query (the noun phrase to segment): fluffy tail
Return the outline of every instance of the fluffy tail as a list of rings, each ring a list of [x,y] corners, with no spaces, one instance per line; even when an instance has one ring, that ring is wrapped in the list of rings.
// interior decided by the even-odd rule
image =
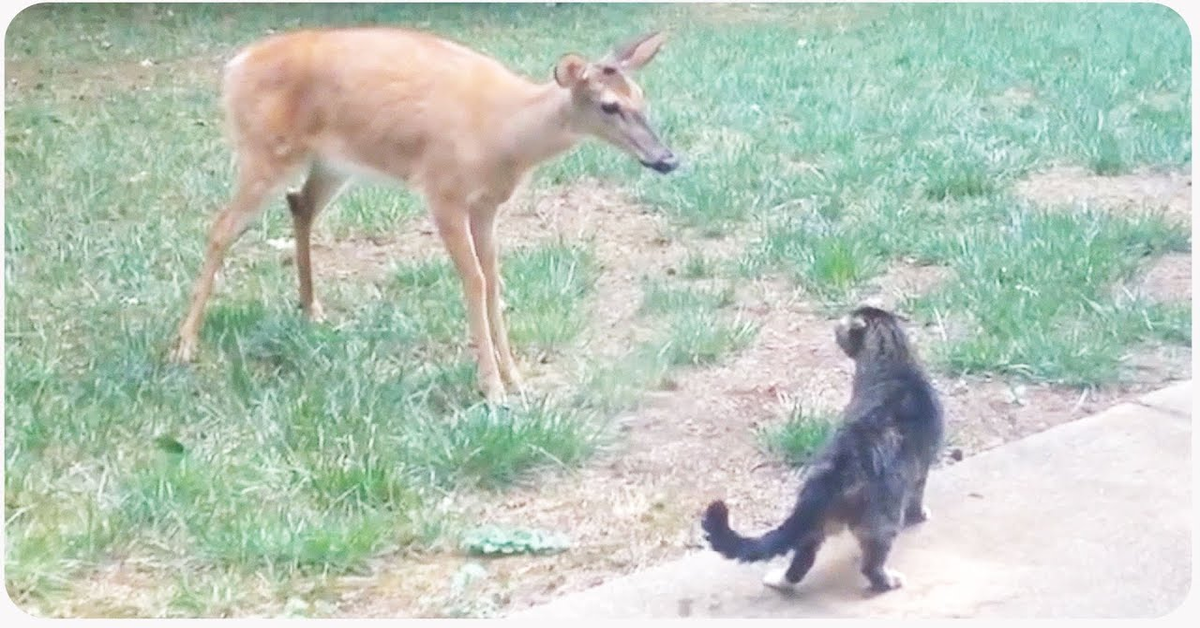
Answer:
[[[791,515],[778,527],[757,538],[743,537],[729,527],[727,506],[721,501],[711,502],[702,521],[702,527],[712,548],[725,557],[743,562],[754,562],[763,561],[784,554],[795,547],[800,539],[822,525],[825,512],[835,497],[830,476],[811,479],[805,486]]]

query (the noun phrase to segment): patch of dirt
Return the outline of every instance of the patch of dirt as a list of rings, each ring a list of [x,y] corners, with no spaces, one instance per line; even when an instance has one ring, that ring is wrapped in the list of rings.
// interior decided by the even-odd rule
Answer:
[[[1004,110],[1014,109],[1029,105],[1035,102],[1037,96],[1037,92],[1032,86],[1023,84],[1009,87],[1002,92],[994,95],[989,98],[989,104],[993,107]]]
[[[1137,292],[1154,301],[1167,302],[1190,301],[1192,295],[1191,286],[1191,255],[1187,253],[1170,253],[1157,258],[1143,273],[1135,286]]]
[[[791,11],[781,11],[779,5],[768,3],[707,3],[685,5],[695,18],[708,23],[724,25],[737,24],[749,24],[769,22],[774,24],[785,23],[807,31],[828,27],[838,33],[843,33],[866,24],[874,18],[883,14],[886,9],[869,5],[817,4],[802,7],[789,7]]]
[[[897,311],[905,300],[923,295],[931,292],[954,277],[952,269],[936,265],[918,264],[909,260],[903,260],[892,265],[885,272],[870,280],[859,292],[860,300],[869,301],[878,306]]]
[[[1180,93],[1164,91],[1160,91],[1143,95],[1140,100],[1145,105],[1152,110],[1162,112],[1172,111],[1186,105],[1186,96]]]
[[[229,57],[227,52],[218,55],[210,54],[167,60],[143,59],[100,65],[73,66],[69,65],[47,67],[39,61],[7,63],[5,70],[6,87],[10,97],[19,97],[21,92],[48,89],[69,93],[74,100],[92,100],[114,93],[134,91],[147,91],[156,87],[162,89],[187,89],[207,85],[212,87],[212,94],[216,92],[223,66]]]
[[[162,573],[130,561],[120,561],[107,564],[97,569],[88,579],[87,586],[74,587],[72,594],[56,601],[53,609],[42,609],[35,603],[22,608],[27,612],[39,617],[143,617],[148,615],[163,616],[165,608],[161,587],[157,586],[155,580]]]
[[[449,260],[441,242],[426,216],[423,224],[414,230],[411,226],[401,229],[397,233],[384,236],[358,236],[334,240],[314,235],[311,242],[311,251],[314,279],[319,294],[321,283],[339,281],[380,283],[384,281],[397,264],[434,260],[440,255]],[[286,266],[294,263],[294,240],[286,238],[272,241],[271,245],[283,251],[282,261]]]
[[[1149,212],[1162,210],[1167,219],[1191,229],[1191,174],[1184,172],[1144,169],[1134,173],[1115,176],[1100,176],[1078,166],[1063,166],[1053,168],[1033,175],[1017,183],[1016,190],[1018,194],[1036,203],[1047,206],[1072,206],[1083,204],[1111,211]]]
[[[1192,354],[1190,347],[1186,346],[1147,343],[1135,348],[1126,355],[1123,364],[1122,375],[1127,381],[1134,382],[1140,388],[1155,388],[1167,382],[1185,380],[1191,377]]]

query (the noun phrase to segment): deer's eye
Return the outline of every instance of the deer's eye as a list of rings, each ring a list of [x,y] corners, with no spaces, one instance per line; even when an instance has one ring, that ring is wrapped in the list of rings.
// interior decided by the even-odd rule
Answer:
[[[607,102],[601,104],[601,109],[604,113],[609,114],[614,114],[618,113],[619,109],[619,105],[615,102]]]

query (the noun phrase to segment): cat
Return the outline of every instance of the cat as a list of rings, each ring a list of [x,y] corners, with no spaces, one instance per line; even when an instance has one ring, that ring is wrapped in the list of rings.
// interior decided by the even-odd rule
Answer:
[[[895,538],[902,527],[923,522],[930,516],[923,502],[927,474],[943,443],[944,415],[938,396],[912,350],[898,316],[877,307],[860,306],[841,319],[835,328],[835,340],[844,353],[856,362],[851,395],[841,424],[808,464],[799,497],[790,516],[777,528],[755,539],[741,536],[729,527],[728,510],[722,500],[709,504],[701,524],[711,548],[728,558],[746,562],[762,561],[794,551],[789,567],[768,573],[763,583],[776,589],[791,590],[810,570],[821,544],[829,536],[849,527],[862,549],[861,573],[867,578],[871,592],[889,591],[903,585],[903,575],[884,566]]]

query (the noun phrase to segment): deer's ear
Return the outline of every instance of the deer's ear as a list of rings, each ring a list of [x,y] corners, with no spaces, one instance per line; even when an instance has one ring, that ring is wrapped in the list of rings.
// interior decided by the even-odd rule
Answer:
[[[663,32],[653,32],[641,36],[619,46],[607,58],[623,70],[634,71],[639,70],[651,61],[659,51],[665,42],[667,35]]]
[[[571,89],[587,78],[587,61],[576,54],[566,54],[559,60],[554,69],[554,79],[560,86]]]

